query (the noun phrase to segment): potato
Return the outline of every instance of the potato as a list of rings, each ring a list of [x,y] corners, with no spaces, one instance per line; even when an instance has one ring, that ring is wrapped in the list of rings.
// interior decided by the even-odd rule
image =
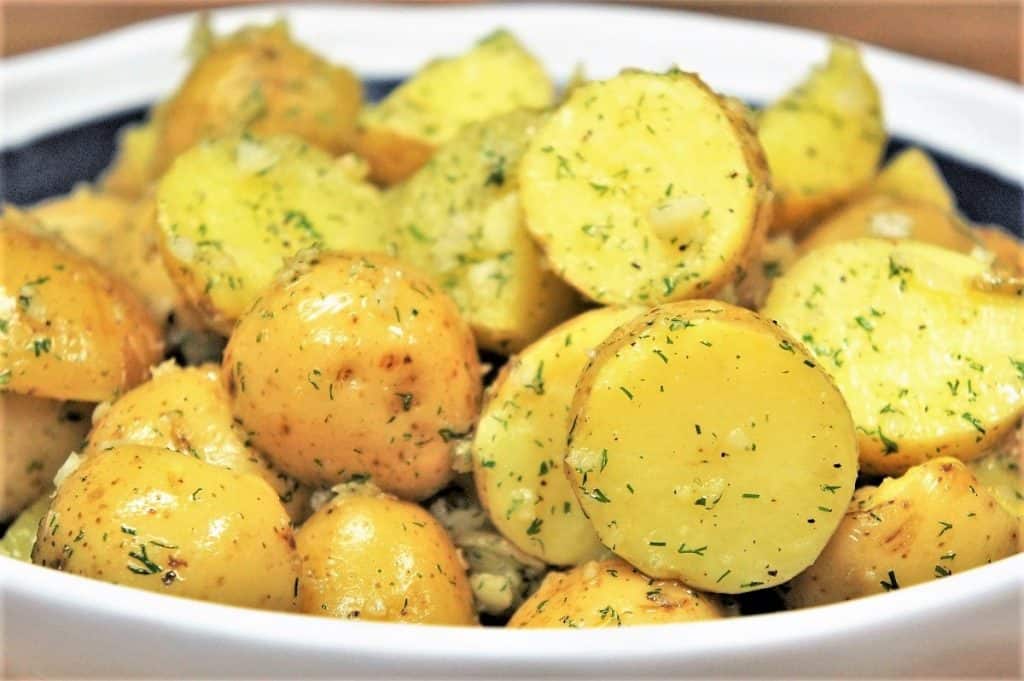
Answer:
[[[197,367],[179,368],[170,360],[156,369],[151,380],[135,388],[98,412],[84,454],[88,455],[127,444],[157,447],[192,456],[209,464],[261,477],[272,487],[294,522],[301,522],[307,513],[310,491],[288,476],[274,469],[261,453],[249,447],[246,433],[234,423],[227,391],[220,380],[219,366],[209,364]]]
[[[359,118],[357,152],[369,161],[373,179],[384,184],[395,184],[409,176],[428,160],[436,148],[453,138],[462,126],[523,108],[543,109],[554,102],[554,87],[540,63],[507,31],[498,31],[481,40],[471,49],[460,56],[433,60],[379,103],[364,110]]]
[[[517,166],[523,150],[542,118],[539,114],[521,111],[467,126],[389,198],[395,213],[399,257],[433,276],[436,283],[453,298],[483,347],[502,353],[516,352],[572,313],[578,304],[574,292],[547,268],[540,251],[526,230],[520,205]]]
[[[384,216],[380,195],[374,187],[353,176],[350,167],[294,137],[257,138],[244,136],[203,142],[180,157],[159,183],[157,194],[158,221],[164,258],[171,274],[191,304],[199,309],[213,328],[228,336],[234,321],[251,306],[258,295],[271,284],[283,261],[303,248],[316,245],[349,250],[383,250]]]
[[[963,463],[950,457],[941,457],[913,467],[900,477],[887,479],[877,488],[858,490],[858,499],[851,504],[838,529],[817,561],[783,590],[787,607],[798,608],[826,604],[896,589],[950,575],[1012,555],[1017,550],[1018,526],[1016,519],[985,491]]]
[[[953,193],[932,158],[925,152],[920,149],[911,147],[899,152],[888,162],[869,186],[869,192],[888,195],[897,198],[928,204],[949,212],[955,210],[956,202]]]
[[[134,294],[95,265],[54,240],[27,233],[6,221],[0,231],[0,255],[3,292],[0,301],[0,390],[62,400],[97,402],[109,399],[147,378],[150,365],[159,360],[163,350],[159,328]]]
[[[834,244],[808,253],[777,281],[762,311],[802,341],[834,379],[850,408],[858,429],[861,469],[872,474],[898,474],[928,459],[949,454],[966,461],[976,457],[999,441],[1013,426],[1024,409],[1024,297],[986,288],[987,266],[973,258],[926,244],[909,241],[890,243],[870,238]]]
[[[50,502],[49,494],[44,494],[25,508],[9,526],[0,541],[0,555],[24,562],[31,562],[31,553],[34,546],[40,521],[49,508]]]
[[[768,176],[757,140],[740,115],[692,74],[675,71],[663,75],[629,70],[612,79],[579,86],[537,131],[521,161],[519,179],[528,228],[545,251],[556,272],[590,299],[605,304],[652,303],[712,294],[736,277],[759,249],[770,215]]]
[[[541,586],[514,614],[507,626],[514,628],[591,628],[674,623],[718,619],[727,616],[727,611],[717,598],[699,593],[674,580],[661,580],[650,578],[620,558],[588,562],[567,572],[550,572]]]
[[[645,312],[642,307],[608,308],[589,311],[557,327],[509,362],[488,391],[488,397],[473,439],[473,464],[477,492],[494,526],[521,550],[552,565],[573,565],[593,558],[603,550],[600,540],[579,506],[570,485],[561,471],[569,425],[569,415],[577,380],[595,347],[620,325]]]
[[[318,510],[302,527],[296,537],[303,565],[299,593],[299,609],[305,613],[343,618],[455,625],[476,625],[471,589],[456,548],[442,526],[425,510],[414,504],[386,496],[351,494],[336,498]]]
[[[30,209],[30,215],[41,223],[45,231],[56,234],[80,253],[108,268],[113,262],[111,249],[121,238],[132,213],[132,203],[124,198],[95,191],[87,185],[80,185],[68,195],[46,200]]]
[[[1019,277],[1024,276],[1024,243],[1000,227],[992,225],[987,226],[981,225],[975,225],[972,232],[980,239],[983,247],[994,255],[994,266],[1007,271],[1012,275]]]
[[[237,473],[159,448],[125,445],[86,457],[61,483],[39,528],[32,562],[66,572],[161,593],[242,606],[293,611],[301,568],[289,519],[267,482],[254,475]]]
[[[144,122],[124,127],[118,134],[117,151],[111,164],[105,171],[100,181],[103,192],[130,200],[137,199],[143,196],[156,176],[155,162],[156,150],[163,120],[162,113],[164,107],[156,106],[151,110],[149,118]]]
[[[93,408],[91,404],[60,401],[0,392],[0,423],[3,487],[0,502],[0,521],[6,520],[19,512],[35,499],[50,489],[53,477],[71,452],[81,447],[89,429],[89,416]]]
[[[1010,512],[1019,517],[1024,517],[1024,480],[1021,473],[1021,466],[1024,462],[1024,418],[1012,434],[1002,443],[984,456],[970,462],[969,467],[972,473],[987,491]]]
[[[797,246],[790,234],[782,233],[768,237],[760,252],[750,266],[744,271],[743,276],[721,290],[715,298],[751,309],[760,308],[764,303],[775,279],[782,275],[799,257]]]
[[[815,68],[805,80],[762,111],[759,117],[758,135],[770,168],[776,199],[772,231],[794,231],[802,228],[871,182],[886,144],[880,97],[874,82],[862,63],[858,48],[852,43],[834,39],[827,63]]]
[[[436,492],[452,478],[453,449],[476,421],[481,393],[481,372],[471,332],[459,315],[455,304],[422,276],[386,257],[306,252],[237,323],[224,354],[223,374],[233,400],[233,412],[257,449],[263,450],[277,467],[307,484],[330,485],[368,474],[381,489],[407,499],[423,499]]]
[[[580,378],[573,407],[565,469],[583,508],[605,546],[653,578],[678,579],[692,588],[721,593],[738,593],[783,583],[811,564],[833,533],[853,492],[857,468],[856,436],[848,408],[825,372],[786,333],[749,311],[712,300],[669,303],[619,327],[599,348]]]
[[[244,130],[260,135],[292,134],[333,155],[349,150],[354,142],[356,118],[362,103],[361,84],[349,69],[333,65],[292,40],[287,24],[279,22],[265,27],[250,27],[215,41],[194,66],[176,93],[164,106],[156,144],[155,169],[158,175],[168,168],[173,160],[202,139],[236,134]]]

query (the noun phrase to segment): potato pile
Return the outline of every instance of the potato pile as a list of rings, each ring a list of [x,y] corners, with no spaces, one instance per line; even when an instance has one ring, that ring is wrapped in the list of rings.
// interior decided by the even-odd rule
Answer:
[[[432,60],[380,102],[364,104],[358,78],[296,42],[283,22],[217,37],[201,22],[192,43],[193,67],[178,90],[122,135],[113,165],[97,183],[27,208],[5,207],[0,234],[4,263],[0,318],[4,555],[55,569],[169,595],[328,617],[454,625],[582,628],[707,620],[741,615],[758,591],[793,609],[855,598],[949,576],[1020,551],[1024,400],[1024,247],[1003,231],[970,225],[928,154],[909,148],[879,168],[886,144],[881,98],[854,45],[836,40],[827,61],[776,101],[756,112],[676,67],[660,73],[628,69],[601,82],[578,78],[560,100],[542,65],[512,34],[497,30],[460,55]]]

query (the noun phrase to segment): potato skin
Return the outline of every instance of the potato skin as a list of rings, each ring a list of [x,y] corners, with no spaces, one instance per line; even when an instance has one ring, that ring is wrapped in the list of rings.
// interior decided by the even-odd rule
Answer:
[[[592,628],[674,623],[718,619],[728,616],[727,610],[717,598],[690,589],[678,581],[654,579],[645,575],[628,563],[618,558],[586,563],[567,572],[552,572],[547,575],[539,588],[513,615],[508,624],[512,628]]]
[[[278,468],[311,485],[333,485],[357,475],[369,475],[381,489],[407,499],[424,499],[451,480],[454,440],[469,431],[478,415],[481,391],[481,374],[472,334],[451,300],[421,275],[384,256],[330,253],[308,254],[280,278],[237,323],[223,356],[223,376],[233,401],[233,412],[259,450],[263,450]]]
[[[9,519],[42,494],[51,488],[53,477],[71,452],[81,447],[89,429],[89,417],[94,405],[74,402],[65,402],[10,393],[0,393],[0,456],[2,460],[3,495],[0,499],[0,522]]]
[[[877,488],[861,488],[827,547],[814,564],[791,582],[783,591],[788,608],[798,608],[826,604],[882,592],[939,578],[1001,559],[1018,551],[1019,525],[1017,519],[999,504],[978,482],[963,463],[950,457],[941,457],[911,468],[901,478],[888,478]]]
[[[255,475],[235,473],[175,452],[134,445],[125,445],[86,457],[78,468],[60,484],[38,531],[32,562],[47,567],[141,589],[235,605],[276,610],[294,610],[300,564],[289,519],[271,487]]]
[[[245,432],[234,424],[228,394],[221,381],[219,367],[211,364],[195,367],[179,368],[169,361],[157,368],[151,380],[133,389],[101,410],[89,435],[88,446],[82,453],[88,455],[125,444],[141,445],[174,451],[195,457],[209,464],[260,477],[274,489],[293,521],[300,523],[307,513],[310,491],[293,479],[273,468],[262,454],[248,446]]]
[[[368,496],[353,494],[336,497],[307,520],[298,533],[296,539],[303,566],[299,592],[299,608],[304,613],[342,618],[452,625],[476,625],[472,594],[464,567],[450,538],[441,525],[422,507],[384,495]]]
[[[106,400],[147,378],[150,366],[162,358],[163,346],[160,330],[138,298],[125,285],[58,242],[20,230],[6,221],[0,233],[0,257],[3,261],[2,284],[6,294],[0,298],[0,316],[4,321],[0,333],[0,357],[4,359],[0,374],[0,387],[6,391],[56,399],[95,402]]]
[[[279,23],[266,27],[251,27],[216,41],[195,65],[177,92],[164,106],[156,146],[155,170],[159,176],[177,156],[204,138],[234,134],[246,129],[259,135],[293,134],[332,154],[338,154],[351,148],[354,139],[356,117],[362,103],[361,87],[356,77],[346,68],[332,65],[314,53],[293,41],[285,24]]]
[[[1024,518],[1024,477],[1021,472],[1024,461],[1024,418],[1018,424],[1016,429],[1006,440],[982,457],[973,460],[968,464],[971,471],[985,489],[1010,512],[1020,518]]]

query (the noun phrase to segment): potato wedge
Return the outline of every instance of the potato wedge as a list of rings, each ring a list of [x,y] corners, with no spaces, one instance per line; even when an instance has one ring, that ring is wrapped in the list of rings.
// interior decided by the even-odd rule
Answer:
[[[359,118],[357,152],[370,162],[372,179],[387,185],[394,184],[408,177],[428,160],[436,148],[453,138],[464,125],[523,108],[540,109],[549,107],[554,102],[554,86],[539,62],[507,31],[498,31],[480,40],[470,51],[459,56],[431,61],[379,103],[364,110]]]
[[[609,80],[579,86],[534,135],[520,165],[519,180],[528,229],[539,242],[558,274],[589,298],[604,304],[652,303],[712,294],[735,278],[757,252],[770,215],[768,177],[760,147],[743,118],[694,75],[675,71],[663,75],[629,70]]]
[[[364,251],[383,250],[384,214],[379,191],[353,175],[351,168],[297,138],[281,136],[262,139],[244,136],[205,141],[181,156],[161,180],[156,194],[161,243],[168,269],[191,304],[200,310],[211,327],[228,336],[234,322],[271,283],[285,260],[304,248],[313,246]]]
[[[668,303],[620,327],[602,344],[581,376],[574,404],[565,468],[582,507],[605,545],[651,577],[678,579],[692,588],[721,593],[739,593],[783,583],[811,564],[829,540],[852,494],[857,470],[856,436],[848,408],[825,372],[783,331],[747,310],[712,300]]]
[[[862,471],[878,474],[898,474],[930,458],[951,455],[966,461],[978,456],[998,442],[1012,428],[1024,410],[1024,298],[1011,292],[985,289],[986,265],[974,258],[914,241],[891,243],[873,238],[838,243],[810,252],[777,281],[761,313],[779,323],[802,342],[833,377],[849,405],[857,425]]]
[[[479,496],[495,527],[521,550],[554,565],[572,565],[595,558],[604,549],[589,520],[585,517],[562,470],[571,407],[578,378],[594,350],[614,329],[645,311],[643,307],[605,308],[589,311],[555,328],[509,362],[491,387],[473,439],[474,478]]]
[[[160,330],[138,298],[127,287],[60,242],[26,232],[9,223],[6,213],[0,233],[0,259],[3,263],[0,306],[0,390],[55,399],[97,402],[109,399],[147,378],[150,366],[160,360],[163,350]]]
[[[878,90],[861,60],[858,48],[852,43],[834,39],[827,63],[815,68],[804,81],[762,111],[759,117],[758,135],[770,168],[776,202],[772,227],[773,232],[799,230],[855,192],[871,182],[885,147],[886,139]]]
[[[1009,511],[1019,517],[1024,518],[1024,478],[1021,471],[1024,464],[1024,418],[1013,433],[1003,442],[984,456],[970,462],[968,466],[979,482],[991,494]]]
[[[515,613],[507,625],[513,628],[580,628],[613,627],[698,621],[724,618],[729,613],[718,598],[694,591],[678,581],[654,579],[645,575],[621,558],[589,562],[566,572],[550,572],[540,587]]]
[[[956,210],[956,202],[953,193],[933,159],[923,150],[912,147],[900,152],[890,159],[869,186],[868,192],[888,195],[893,197],[928,204],[949,212]]]
[[[575,292],[550,271],[526,229],[520,205],[517,165],[522,154],[543,116],[521,110],[481,123],[467,125],[412,177],[393,191],[388,201],[394,209],[399,258],[432,275],[435,281],[456,303],[483,347],[504,354],[517,351],[572,314],[578,304]]]
[[[844,516],[838,529],[817,561],[782,590],[788,607],[799,608],[825,604],[892,590],[947,576],[1012,555],[1017,551],[1019,526],[1016,518],[999,504],[985,491],[963,463],[950,457],[943,457],[913,467],[900,477],[887,479],[877,488],[862,488]]]

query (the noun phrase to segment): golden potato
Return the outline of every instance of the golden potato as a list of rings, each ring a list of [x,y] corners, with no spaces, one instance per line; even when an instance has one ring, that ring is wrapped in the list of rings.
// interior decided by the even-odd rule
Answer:
[[[354,140],[356,118],[362,103],[361,85],[349,69],[331,64],[293,40],[285,23],[279,22],[265,27],[250,27],[215,41],[197,62],[173,97],[164,105],[156,143],[155,171],[158,175],[168,168],[176,157],[203,139],[234,134],[247,130],[259,135],[291,134],[334,155],[350,149]]]
[[[109,582],[163,593],[235,605],[278,610],[294,610],[301,567],[288,515],[267,483],[255,475],[237,473],[159,448],[126,445],[88,456],[61,483],[39,528],[32,558],[36,564]]]
[[[995,256],[994,266],[1006,270],[1011,274],[1019,277],[1024,275],[1024,242],[1023,242],[1000,227],[992,225],[988,226],[976,225],[972,231],[980,240],[983,247]]]
[[[145,122],[124,127],[118,134],[117,151],[115,157],[100,179],[100,185],[105,193],[131,200],[143,196],[150,185],[157,176],[155,166],[156,149],[162,122],[162,106],[156,106],[150,113],[150,118]]]
[[[579,86],[534,134],[519,167],[519,180],[528,229],[541,245],[556,272],[590,299],[605,304],[647,303],[711,295],[738,276],[761,246],[771,209],[768,175],[758,142],[741,116],[694,75],[675,71],[663,75],[629,70],[609,80]]]
[[[316,512],[301,528],[296,538],[303,565],[299,591],[299,610],[311,614],[344,618],[454,625],[476,625],[471,589],[456,548],[442,526],[425,510],[414,504],[383,495],[372,496],[350,493],[335,498]]]
[[[315,246],[360,251],[384,250],[384,208],[378,190],[355,176],[350,166],[292,136],[262,139],[244,136],[205,141],[181,156],[160,181],[157,192],[158,223],[164,258],[170,273],[190,303],[202,312],[210,326],[228,336],[234,321],[251,306],[258,295],[271,284],[284,261],[303,248]]]
[[[42,518],[49,508],[50,502],[49,494],[44,494],[23,510],[9,526],[0,541],[0,554],[19,561],[31,562],[31,554],[34,546],[39,525]]]
[[[783,583],[811,564],[827,543],[852,495],[857,471],[856,433],[846,403],[825,372],[786,333],[749,311],[714,301],[690,301],[663,305],[619,327],[599,348],[578,382],[564,467],[583,508],[604,544],[649,576],[679,580],[693,588],[720,593],[738,593]]]
[[[880,593],[950,575],[1009,556],[1017,551],[1018,521],[985,491],[963,463],[950,457],[942,457],[911,468],[900,478],[885,480],[879,487],[860,490],[828,545],[814,564],[792,581],[784,591],[787,607],[798,608],[819,605]]]
[[[644,312],[642,307],[618,308],[610,307],[589,311],[555,328],[509,362],[488,391],[488,398],[473,438],[473,463],[477,492],[494,526],[521,550],[554,565],[572,565],[594,558],[604,549],[589,520],[583,514],[562,468],[570,411],[578,378],[595,348],[617,327]]]
[[[749,267],[744,271],[742,276],[721,290],[715,298],[755,310],[763,305],[774,281],[786,271],[799,257],[797,245],[790,234],[783,233],[770,236],[766,239],[760,252]]]
[[[99,411],[83,454],[87,455],[127,444],[157,447],[190,455],[209,464],[261,477],[272,487],[293,520],[299,523],[307,513],[310,491],[288,476],[274,469],[262,454],[248,446],[247,434],[233,421],[229,396],[220,379],[219,367],[211,364],[195,367],[179,368],[170,360],[154,370],[152,379],[128,392]]]
[[[408,499],[426,499],[452,478],[453,450],[461,437],[470,431],[480,408],[481,372],[471,331],[458,314],[455,304],[421,275],[384,256],[306,252],[237,323],[224,354],[223,374],[233,400],[233,412],[257,449],[263,450],[277,467],[309,485],[330,485],[366,474],[382,489]]]
[[[69,195],[46,200],[30,209],[30,215],[41,223],[46,232],[55,233],[79,253],[88,257],[108,268],[116,262],[111,253],[112,247],[121,239],[132,212],[132,203],[128,200],[114,195],[97,192],[87,185],[77,186]]]
[[[674,580],[661,580],[648,577],[621,558],[588,562],[569,571],[549,573],[539,588],[513,615],[508,624],[511,628],[591,628],[673,623],[718,619],[728,616],[728,611],[716,597],[699,593]]]
[[[571,314],[578,305],[576,294],[547,267],[542,254],[526,230],[520,204],[517,167],[520,157],[542,116],[533,112],[519,111],[463,128],[455,138],[440,148],[431,161],[391,194],[399,257],[432,276],[439,286],[454,299],[482,346],[502,354],[517,351]]]
[[[3,263],[0,308],[0,390],[56,399],[95,402],[109,399],[147,378],[150,366],[160,359],[163,351],[161,333],[143,305],[126,286],[58,242],[20,230],[5,221],[0,233],[0,259]]]
[[[436,148],[453,138],[462,126],[523,108],[540,109],[549,107],[554,102],[554,87],[540,63],[507,31],[498,31],[481,40],[471,49],[460,56],[433,60],[377,104],[364,110],[359,118],[357,152],[370,162],[372,179],[385,184],[394,184],[408,177],[428,160]]]
[[[3,483],[0,501],[0,521],[6,520],[19,512],[35,499],[51,488],[53,477],[71,452],[81,447],[88,431],[93,404],[66,402],[9,393],[0,393],[0,458]]]
[[[954,195],[934,161],[928,154],[920,149],[911,147],[896,154],[882,169],[869,186],[868,191],[872,193],[883,194],[902,199],[929,204],[949,212],[955,210],[956,204]]]
[[[850,407],[858,430],[861,468],[868,473],[898,474],[930,458],[949,455],[968,461],[993,446],[1012,428],[1024,410],[1024,297],[984,287],[987,265],[971,257],[912,240],[892,243],[871,238],[833,244],[810,252],[776,282],[763,309],[764,316],[774,319],[802,342],[832,376]]]
[[[770,168],[776,199],[772,231],[793,231],[801,228],[871,182],[886,144],[879,92],[861,60],[858,48],[852,43],[834,39],[827,63],[815,68],[806,79],[759,114],[758,135]]]
[[[1013,433],[1002,443],[982,457],[971,461],[968,466],[981,485],[1009,511],[1019,517],[1024,518],[1024,479],[1021,472],[1021,467],[1024,462],[1024,419],[1022,419]]]

